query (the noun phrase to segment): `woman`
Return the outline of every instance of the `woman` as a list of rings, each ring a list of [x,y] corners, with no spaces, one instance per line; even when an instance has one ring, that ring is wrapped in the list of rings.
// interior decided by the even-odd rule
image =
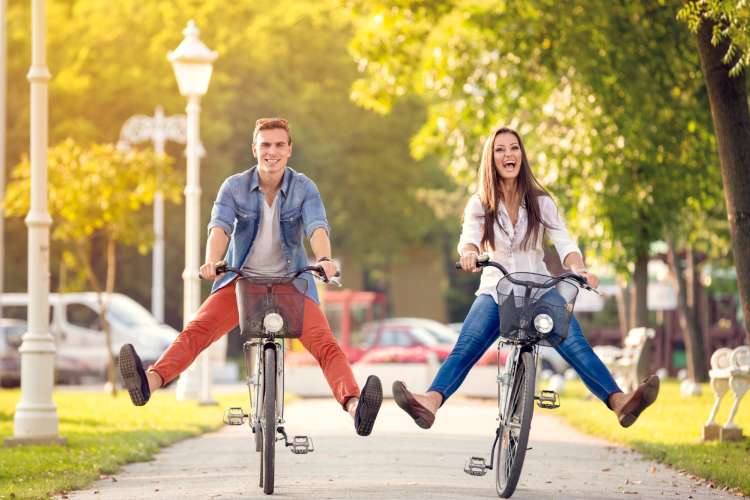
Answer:
[[[585,277],[593,288],[598,285],[598,277],[586,269],[580,250],[570,236],[553,200],[533,175],[519,133],[507,128],[497,128],[485,143],[480,166],[478,193],[470,198],[464,213],[463,228],[458,246],[461,268],[466,271],[477,272],[477,259],[481,251],[489,253],[491,260],[501,263],[510,272],[549,273],[543,261],[542,239],[546,229],[565,267]],[[437,410],[460,386],[470,369],[498,337],[499,318],[496,287],[503,274],[493,267],[484,267],[477,296],[464,322],[456,345],[440,369],[426,394],[412,394],[400,380],[393,383],[393,393],[397,404],[412,417],[421,428],[429,428],[433,424]],[[555,348],[576,371],[587,387],[615,413],[623,428],[632,425],[644,409],[655,401],[659,390],[659,379],[653,374],[631,393],[622,393],[605,366],[593,351],[583,335],[579,322],[572,316],[567,338]]]

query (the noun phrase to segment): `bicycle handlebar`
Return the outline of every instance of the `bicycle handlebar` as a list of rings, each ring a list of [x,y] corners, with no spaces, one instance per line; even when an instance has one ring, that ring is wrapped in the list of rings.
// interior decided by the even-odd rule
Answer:
[[[490,260],[488,254],[477,257],[476,268],[489,267],[494,267],[501,271],[506,279],[512,283],[521,286],[525,286],[539,288],[550,288],[559,282],[567,279],[571,279],[577,283],[579,287],[596,292],[596,290],[589,285],[585,277],[573,272],[567,272],[557,276],[550,276],[550,281],[544,284],[528,281],[515,279],[509,271],[501,264]],[[456,269],[462,269],[461,263],[456,261],[455,265]]]
[[[298,277],[305,272],[314,272],[323,283],[329,283],[330,279],[326,275],[323,267],[318,265],[319,266],[306,266],[292,273],[282,276],[284,277],[293,279]],[[260,277],[247,272],[249,271],[243,269],[229,266],[226,262],[220,261],[216,267],[216,271],[217,275],[223,274],[227,272],[231,272],[241,276],[249,278]],[[339,271],[337,271],[333,278],[339,277],[341,275]],[[201,279],[207,279],[203,275],[199,275]]]

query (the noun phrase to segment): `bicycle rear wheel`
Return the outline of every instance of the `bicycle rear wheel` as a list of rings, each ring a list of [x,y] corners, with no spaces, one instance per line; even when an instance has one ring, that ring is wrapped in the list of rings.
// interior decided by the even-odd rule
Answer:
[[[274,490],[275,456],[276,426],[276,351],[272,348],[266,348],[263,355],[264,361],[264,386],[262,420],[262,437],[263,441],[262,460],[262,472],[263,490],[265,494],[272,494]]]
[[[500,437],[498,441],[495,467],[496,475],[496,490],[498,495],[503,498],[508,498],[514,493],[520,476],[527,447],[534,402],[535,370],[534,360],[531,352],[527,351],[521,353],[508,396],[510,403],[508,407],[508,414],[504,424],[500,423]]]

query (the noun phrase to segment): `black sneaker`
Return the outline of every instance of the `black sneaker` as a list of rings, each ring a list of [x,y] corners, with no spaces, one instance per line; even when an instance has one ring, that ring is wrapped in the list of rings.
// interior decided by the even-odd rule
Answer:
[[[361,392],[355,414],[355,428],[358,435],[367,436],[371,433],[372,429],[383,399],[382,387],[379,377],[370,374]]]
[[[146,374],[140,359],[131,344],[124,344],[121,348],[119,358],[119,367],[125,387],[128,390],[132,403],[137,406],[144,406],[150,397],[150,391]]]

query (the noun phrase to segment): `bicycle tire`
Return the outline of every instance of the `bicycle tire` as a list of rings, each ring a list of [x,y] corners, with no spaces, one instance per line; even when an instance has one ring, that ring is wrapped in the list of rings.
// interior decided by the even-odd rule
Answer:
[[[506,420],[513,425],[509,426],[501,424],[494,467],[496,474],[496,490],[499,497],[508,498],[515,492],[525,457],[533,412],[535,381],[535,364],[531,352],[525,351],[521,355],[514,378],[511,391],[509,395],[511,403],[509,407],[510,416]]]
[[[264,383],[263,406],[263,420],[262,424],[263,430],[262,472],[263,490],[265,494],[272,494],[274,490],[276,423],[276,351],[272,348],[266,348],[264,351]]]

